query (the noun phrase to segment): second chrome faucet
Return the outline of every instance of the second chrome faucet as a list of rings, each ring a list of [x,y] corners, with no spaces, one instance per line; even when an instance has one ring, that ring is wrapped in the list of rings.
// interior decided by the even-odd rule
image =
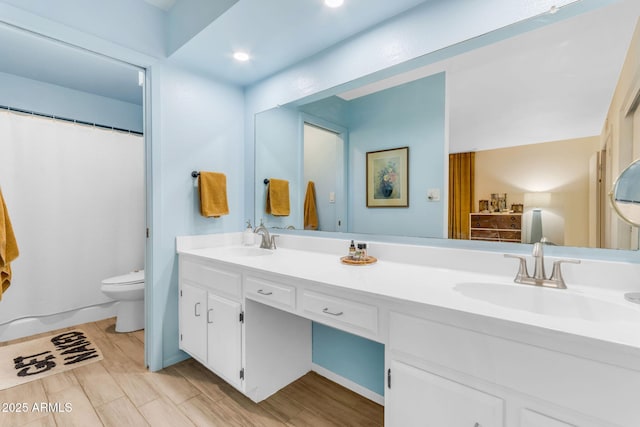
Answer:
[[[264,225],[262,221],[261,221],[260,225],[254,229],[254,233],[260,234],[262,238],[261,241],[260,248],[269,249],[276,249],[276,242],[275,240],[278,235],[270,235],[269,231]]]
[[[533,275],[529,275],[526,260],[524,256],[509,254],[503,255],[506,257],[519,259],[520,263],[518,272],[513,282],[517,283],[562,289],[567,289],[566,284],[562,275],[561,268],[561,263],[572,263],[579,264],[581,260],[569,259],[554,260],[551,277],[547,277],[545,273],[544,262],[543,244],[537,241],[533,246],[532,256],[534,260],[534,271]]]

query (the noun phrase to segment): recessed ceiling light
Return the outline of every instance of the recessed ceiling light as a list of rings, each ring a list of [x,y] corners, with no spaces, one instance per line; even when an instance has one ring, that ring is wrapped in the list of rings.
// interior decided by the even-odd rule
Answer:
[[[242,62],[247,61],[251,58],[250,57],[248,53],[241,51],[235,51],[233,55],[234,59],[235,59]]]
[[[325,0],[324,2],[326,6],[330,7],[331,8],[336,8],[342,6],[344,2],[344,0]]]

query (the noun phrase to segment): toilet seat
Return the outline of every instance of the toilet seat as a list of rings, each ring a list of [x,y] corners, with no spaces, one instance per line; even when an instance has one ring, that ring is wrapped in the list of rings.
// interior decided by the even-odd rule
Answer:
[[[144,282],[137,282],[139,283],[119,284],[103,284],[101,287],[102,292],[106,293],[119,292],[118,296],[119,295],[125,296],[124,292],[131,292],[140,291],[144,290],[145,285]]]
[[[125,285],[142,284],[144,287],[144,270],[137,270],[124,275],[116,276],[102,280],[102,285],[119,286]]]

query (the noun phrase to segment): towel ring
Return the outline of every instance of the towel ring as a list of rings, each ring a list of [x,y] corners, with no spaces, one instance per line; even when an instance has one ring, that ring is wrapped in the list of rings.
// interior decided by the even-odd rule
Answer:
[[[193,178],[197,178],[200,174],[200,173],[196,171],[192,171],[191,173],[191,177]]]
[[[265,185],[269,184],[269,179],[265,178],[263,181],[263,182]]]

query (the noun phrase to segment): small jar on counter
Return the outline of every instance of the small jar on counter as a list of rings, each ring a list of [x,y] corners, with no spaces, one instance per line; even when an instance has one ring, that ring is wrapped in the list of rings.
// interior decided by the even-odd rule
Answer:
[[[359,254],[358,259],[361,260],[365,260],[367,257],[367,247],[366,243],[359,243],[357,246],[357,251],[355,251]]]

